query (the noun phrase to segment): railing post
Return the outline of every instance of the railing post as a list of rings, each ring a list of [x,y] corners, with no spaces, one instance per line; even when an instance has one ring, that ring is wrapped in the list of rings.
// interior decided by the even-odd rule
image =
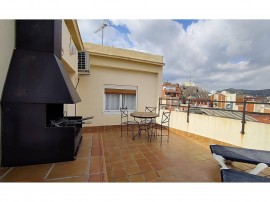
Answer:
[[[190,98],[188,101],[188,105],[187,118],[187,123],[189,123],[189,119],[190,109]]]
[[[241,120],[242,124],[242,127],[241,134],[245,134],[245,125],[246,121],[245,121],[246,107],[246,100],[244,100],[243,111],[242,118],[242,122]]]
[[[160,109],[161,99],[163,98],[159,98],[158,111],[158,115],[160,115]]]

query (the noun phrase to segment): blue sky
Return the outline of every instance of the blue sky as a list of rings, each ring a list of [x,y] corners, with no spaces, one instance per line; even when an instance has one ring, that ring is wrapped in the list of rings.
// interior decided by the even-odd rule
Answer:
[[[268,80],[270,69],[270,44],[269,40],[270,30],[270,20],[198,20],[194,19],[186,20],[177,19],[171,20],[166,19],[158,20],[138,20],[134,19],[130,20],[115,20],[108,19],[111,25],[104,29],[104,45],[113,47],[122,48],[165,56],[164,59],[165,64],[163,74],[163,80],[173,82],[182,83],[189,80],[209,90],[219,90],[227,88],[260,89],[265,89],[270,88]],[[104,20],[78,20],[78,23],[83,41],[99,44],[102,43],[101,32],[94,33],[102,24]]]
[[[199,20],[192,19],[188,20],[188,19],[183,20],[179,20],[175,19],[175,21],[181,24],[182,24],[183,27],[186,31],[187,29],[192,23],[195,23]]]

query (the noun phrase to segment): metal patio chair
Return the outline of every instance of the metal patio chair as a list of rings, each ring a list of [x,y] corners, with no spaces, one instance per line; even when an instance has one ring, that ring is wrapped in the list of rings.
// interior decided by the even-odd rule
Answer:
[[[163,111],[162,116],[161,123],[159,124],[156,123],[154,127],[156,130],[156,134],[154,133],[151,134],[153,135],[162,137],[161,138],[160,144],[162,147],[162,143],[163,139],[162,141],[163,136],[167,136],[167,142],[169,142],[169,137],[170,123],[170,119],[171,111],[167,112]],[[157,130],[160,130],[160,134],[158,134]],[[167,131],[167,133],[163,134],[165,133],[162,131]],[[151,143],[151,139],[150,137],[150,141]]]
[[[156,108],[158,107],[150,107],[146,106],[145,108],[145,112],[149,112],[156,113]]]
[[[126,127],[126,131],[128,136],[128,132],[131,132],[133,136],[134,134],[134,127],[137,126],[138,123],[135,121],[129,121],[128,118],[129,114],[128,116],[128,111],[127,107],[123,108],[120,108],[121,116],[121,137],[122,139],[122,135],[124,127]]]
[[[141,119],[140,122],[140,131],[139,133],[144,130],[145,131],[148,133],[148,137],[149,135],[150,128],[151,129],[153,129],[153,125],[154,126],[156,122],[156,118],[152,118],[154,119]],[[157,113],[156,112],[157,107],[150,107],[146,106],[145,108],[145,112]]]

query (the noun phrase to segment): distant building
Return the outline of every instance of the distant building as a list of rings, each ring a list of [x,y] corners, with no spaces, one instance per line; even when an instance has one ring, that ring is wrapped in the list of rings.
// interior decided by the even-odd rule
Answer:
[[[226,96],[220,93],[216,93],[210,96],[210,100],[213,101],[213,107],[218,108],[225,108],[225,102],[214,102],[217,101],[226,101]]]
[[[180,98],[181,96],[181,92],[180,85],[177,83],[163,82],[162,87],[162,97],[165,98]]]
[[[262,103],[266,103],[268,98],[262,97],[247,96],[234,93],[230,93],[226,91],[222,91],[222,92],[212,94],[210,97],[213,102],[213,108],[214,107],[226,109],[230,110],[243,111],[244,105],[244,101],[247,101],[246,108],[245,110],[248,112],[254,112],[269,113],[270,111],[269,107],[264,104],[259,104]],[[214,102],[215,101],[225,101],[223,102]]]
[[[162,85],[162,98],[170,99],[171,100],[166,100],[166,105],[170,106],[170,109],[180,110],[177,107],[180,103],[182,107],[187,107],[187,101],[190,100],[190,105],[195,106],[208,107],[210,104],[210,100],[208,94],[208,92],[202,88],[195,85],[194,83],[190,82],[184,82],[181,86],[177,83],[164,82]]]

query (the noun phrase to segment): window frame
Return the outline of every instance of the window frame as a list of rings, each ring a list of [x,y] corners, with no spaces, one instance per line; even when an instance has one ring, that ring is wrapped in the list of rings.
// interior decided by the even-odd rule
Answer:
[[[135,90],[135,110],[128,110],[129,113],[131,113],[137,110],[138,98],[138,88],[137,86],[119,85],[109,85],[105,84],[103,87],[103,114],[120,114],[120,109],[118,110],[106,110],[106,96],[105,89],[109,89],[124,90]],[[118,94],[120,97],[119,105],[121,108],[122,104],[122,95],[124,94]]]

